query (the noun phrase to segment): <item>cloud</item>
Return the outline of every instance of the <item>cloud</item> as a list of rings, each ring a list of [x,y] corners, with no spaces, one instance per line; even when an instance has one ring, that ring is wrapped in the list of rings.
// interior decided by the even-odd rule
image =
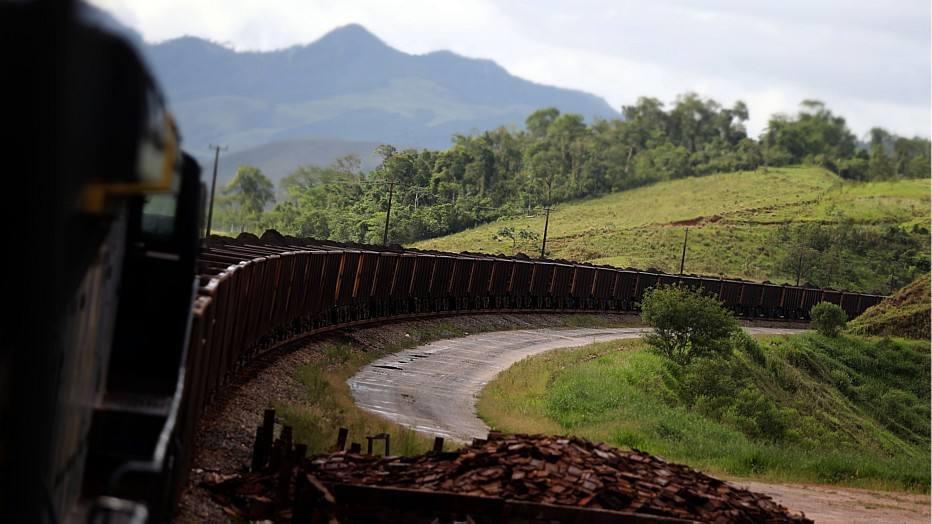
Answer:
[[[513,73],[533,81],[588,91],[606,98],[614,107],[634,103],[639,96],[653,96],[669,101],[689,90],[729,104],[738,99],[748,102],[752,116],[748,131],[759,132],[772,112],[795,112],[799,100],[818,97],[846,119],[859,135],[878,124],[899,133],[929,135],[930,59],[929,2],[920,0],[904,0],[892,5],[866,0],[849,0],[840,7],[837,2],[812,0],[783,0],[779,2],[750,2],[746,0],[708,0],[700,4],[687,0],[650,1],[646,0],[581,0],[571,3],[555,0],[524,2],[408,0],[404,2],[319,0],[288,0],[273,2],[254,0],[162,0],[156,3],[127,0],[94,0],[125,23],[139,30],[147,41],[159,41],[187,34],[205,37],[241,50],[270,50],[313,41],[340,24],[361,23],[392,46],[412,54],[447,49],[467,56],[492,59]]]

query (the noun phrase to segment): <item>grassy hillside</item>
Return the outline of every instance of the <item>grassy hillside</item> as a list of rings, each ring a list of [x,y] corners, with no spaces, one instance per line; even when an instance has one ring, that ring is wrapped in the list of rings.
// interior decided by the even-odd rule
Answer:
[[[785,256],[790,242],[779,236],[783,224],[808,222],[831,225],[846,221],[879,229],[895,225],[911,231],[913,227],[929,227],[930,188],[928,179],[869,183],[848,182],[821,168],[798,167],[763,170],[681,179],[560,206],[551,214],[547,246],[550,257],[642,268],[653,267],[667,271],[678,271],[685,226],[689,227],[686,272],[785,282],[794,281],[794,273],[778,267],[778,258]],[[539,241],[523,241],[513,248],[511,240],[494,238],[502,226],[542,233],[545,218],[524,216],[483,225],[457,234],[416,243],[413,247],[454,251],[466,250],[512,254],[518,250],[532,254],[539,252]],[[840,287],[880,289],[888,277],[855,257],[843,263],[858,275],[837,283]]]
[[[504,431],[573,434],[619,446],[637,448],[716,473],[921,491],[929,490],[929,349],[926,342],[848,337],[832,339],[813,334],[795,336],[765,339],[760,352],[739,352],[727,361],[698,361],[683,369],[673,367],[639,341],[617,341],[580,348],[554,351],[525,360],[502,373],[483,390],[478,405],[479,415],[493,427]]]
[[[930,340],[930,315],[932,315],[932,306],[930,298],[930,275],[926,274],[880,303],[867,310],[853,322],[849,325],[851,332],[865,335],[900,336],[926,340]]]

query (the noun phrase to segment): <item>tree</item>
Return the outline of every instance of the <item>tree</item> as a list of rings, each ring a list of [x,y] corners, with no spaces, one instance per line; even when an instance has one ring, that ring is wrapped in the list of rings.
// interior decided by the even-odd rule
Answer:
[[[668,142],[656,147],[644,150],[636,155],[634,161],[635,179],[642,184],[652,182],[681,178],[690,175],[689,154],[686,148],[682,146],[676,146]]]
[[[836,337],[840,331],[845,327],[847,320],[847,315],[843,309],[836,304],[825,302],[821,302],[812,307],[810,312],[811,324],[816,331],[825,336],[832,337]]]
[[[560,114],[558,109],[552,107],[543,109],[536,111],[527,117],[526,122],[526,127],[531,136],[538,138],[542,138],[546,136],[550,126],[557,118]]]
[[[837,162],[842,159],[851,157],[855,154],[856,138],[847,127],[844,118],[835,115],[819,100],[803,100],[800,105],[800,109],[795,117],[778,114],[772,116],[761,137],[768,165],[780,165],[796,163],[805,163],[821,165],[837,172]]]
[[[894,177],[895,173],[895,165],[887,152],[892,148],[893,136],[885,130],[878,127],[870,129],[870,158],[868,171],[870,179],[875,180],[886,180]]]
[[[516,248],[518,241],[526,242],[527,241],[534,241],[539,239],[539,235],[535,232],[529,230],[525,228],[519,230],[509,227],[503,227],[498,230],[496,237],[507,238],[513,240],[513,248]]]
[[[265,207],[274,200],[274,187],[271,181],[257,168],[253,166],[239,166],[235,175],[224,189],[224,194],[235,209],[233,213],[239,223],[241,231],[245,231],[248,222],[254,223],[258,222]]]
[[[929,139],[917,137],[910,139],[902,137],[896,137],[893,146],[895,166],[895,172],[900,176],[911,178],[926,178],[932,175],[932,165],[930,165],[930,143]]]
[[[334,240],[380,241],[390,193],[393,211],[388,231],[397,242],[410,242],[457,232],[472,226],[539,207],[678,178],[799,163],[822,166],[850,179],[930,176],[930,140],[898,137],[879,129],[873,144],[856,142],[842,118],[831,113],[821,101],[804,100],[797,115],[773,115],[765,132],[758,141],[747,136],[748,105],[738,101],[730,107],[688,92],[667,106],[657,98],[639,98],[634,105],[622,107],[623,119],[595,119],[589,122],[582,116],[545,107],[529,115],[524,129],[505,127],[478,133],[453,135],[451,147],[442,151],[403,149],[384,144],[375,150],[382,163],[369,173],[362,173],[359,157],[343,157],[329,166],[302,166],[280,181],[280,205],[267,211],[269,199],[254,205],[248,183],[257,174],[250,170],[236,188],[219,194],[216,200],[215,223],[230,230],[261,226]],[[892,280],[920,268],[911,247],[900,243],[882,267]],[[853,250],[816,248],[818,263],[827,262],[829,279],[850,280],[843,256]],[[797,268],[797,255],[781,266]],[[525,239],[514,230],[513,246]],[[794,269],[781,272],[796,275]]]
[[[730,341],[734,332],[740,329],[737,321],[731,312],[725,309],[717,299],[704,293],[701,289],[696,289],[683,286],[666,286],[662,285],[646,290],[641,304],[642,318],[646,324],[654,328],[655,332],[645,336],[645,341],[661,354],[675,363],[684,366],[697,357],[720,355],[727,354],[731,348]]]

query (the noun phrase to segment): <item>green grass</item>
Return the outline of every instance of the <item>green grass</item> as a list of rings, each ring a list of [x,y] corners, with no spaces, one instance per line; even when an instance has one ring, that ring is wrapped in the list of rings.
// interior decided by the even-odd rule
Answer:
[[[929,350],[926,342],[848,337],[830,339],[813,334],[762,339],[763,362],[741,352],[724,361],[698,361],[684,370],[672,366],[638,341],[618,341],[552,352],[522,361],[500,375],[483,390],[478,405],[479,415],[494,428],[515,432],[569,433],[619,446],[639,449],[718,474],[927,492],[929,488]]]
[[[300,402],[278,404],[274,407],[285,423],[293,427],[295,442],[306,443],[311,454],[331,451],[336,442],[339,427],[346,427],[349,431],[349,441],[365,444],[365,437],[381,433],[389,433],[391,442],[390,452],[394,455],[411,455],[423,453],[432,448],[433,437],[423,435],[356,407],[347,382],[361,367],[388,354],[436,340],[460,337],[471,333],[509,329],[526,329],[529,324],[504,325],[490,316],[487,321],[481,318],[468,324],[468,328],[454,319],[412,324],[404,330],[385,330],[374,344],[362,345],[349,337],[329,340],[321,345],[319,359],[295,370],[295,375],[306,391],[304,397]],[[636,317],[622,320],[618,317],[578,314],[553,316],[548,319],[548,327],[566,328],[638,325]],[[378,454],[383,449],[376,444]]]
[[[295,441],[307,444],[310,453],[319,453],[331,451],[336,443],[338,428],[345,427],[349,429],[349,441],[365,444],[365,436],[388,432],[391,437],[391,453],[405,455],[421,453],[431,448],[427,438],[413,431],[356,408],[346,381],[360,367],[369,361],[366,354],[344,344],[335,343],[323,346],[325,355],[321,362],[303,366],[296,371],[296,375],[306,389],[306,397],[303,402],[282,404],[275,407],[285,424],[293,425]],[[383,449],[376,445],[379,452]]]
[[[551,257],[608,264],[622,267],[655,268],[667,271],[678,270],[685,225],[690,227],[686,266],[688,272],[790,283],[795,277],[777,270],[776,261],[786,248],[785,243],[774,241],[777,228],[785,222],[838,223],[843,216],[857,224],[873,227],[929,225],[930,189],[928,180],[907,180],[867,183],[846,181],[821,168],[796,167],[723,174],[675,180],[586,200],[558,205],[551,215],[547,245]],[[510,240],[500,241],[492,238],[502,226],[542,232],[544,218],[540,217],[504,219],[456,234],[415,243],[413,247],[451,251],[465,250],[509,254],[519,251],[534,253],[540,248],[538,242],[519,242],[515,249]],[[866,281],[866,287],[879,288],[887,275],[878,275]]]
[[[932,306],[930,302],[930,274],[925,274],[909,285],[866,311],[849,325],[849,329],[852,333],[866,335],[901,336],[929,341],[932,328],[930,317]]]

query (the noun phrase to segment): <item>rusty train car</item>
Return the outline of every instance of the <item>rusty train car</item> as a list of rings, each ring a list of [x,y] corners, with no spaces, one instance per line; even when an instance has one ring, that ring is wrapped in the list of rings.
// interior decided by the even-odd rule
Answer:
[[[738,316],[749,318],[807,320],[811,307],[822,300],[840,305],[851,319],[881,300],[883,296],[816,288],[627,269],[556,260],[532,260],[528,258],[472,253],[447,253],[284,237],[270,230],[260,238],[246,233],[236,239],[214,236],[199,256],[198,268],[202,298],[222,300],[219,289],[231,288],[238,297],[245,293],[243,316],[255,315],[245,346],[259,343],[258,337],[298,336],[327,327],[374,321],[382,318],[492,311],[552,311],[635,312],[646,290],[657,285],[679,284],[699,288],[714,296]]]
[[[174,479],[183,479],[188,466],[192,432],[202,411],[227,380],[259,354],[319,333],[381,321],[459,314],[521,312],[637,312],[645,291],[657,285],[678,284],[699,288],[716,297],[737,315],[746,318],[808,320],[810,307],[824,300],[840,305],[852,319],[884,298],[878,295],[690,275],[678,275],[563,261],[471,253],[448,253],[294,238],[268,231],[260,237],[246,233],[235,239],[215,236],[205,243],[198,257],[197,269],[200,288],[194,302],[183,398],[177,430],[180,454]]]

